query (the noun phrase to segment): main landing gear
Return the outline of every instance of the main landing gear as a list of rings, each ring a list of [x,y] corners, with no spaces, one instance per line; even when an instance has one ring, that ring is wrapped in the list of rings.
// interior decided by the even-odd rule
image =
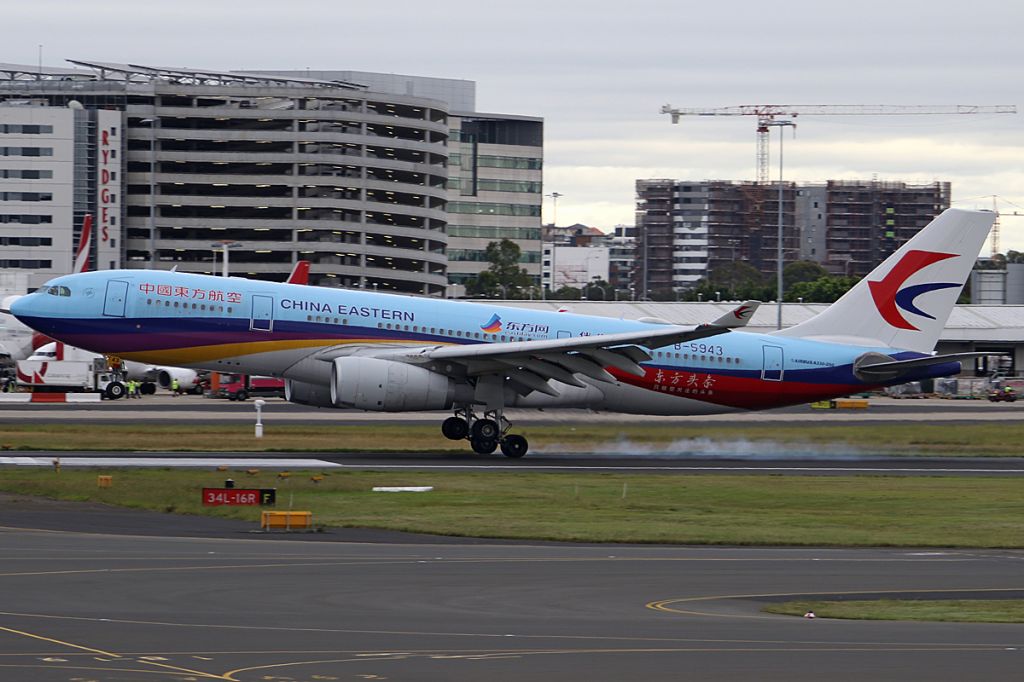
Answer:
[[[451,440],[468,439],[474,452],[481,454],[491,454],[500,447],[502,454],[511,458],[519,458],[524,456],[529,448],[527,439],[520,435],[507,433],[512,426],[499,410],[484,412],[482,417],[477,417],[469,406],[456,409],[455,415],[446,419],[441,425],[442,435]]]

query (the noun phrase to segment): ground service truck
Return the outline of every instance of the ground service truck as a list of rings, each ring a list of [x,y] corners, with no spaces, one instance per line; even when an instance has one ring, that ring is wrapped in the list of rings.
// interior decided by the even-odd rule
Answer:
[[[16,366],[17,382],[20,387],[27,388],[33,392],[96,392],[108,399],[118,399],[126,395],[126,387],[119,371],[111,369],[103,357],[90,360],[49,360],[31,359],[19,361]]]

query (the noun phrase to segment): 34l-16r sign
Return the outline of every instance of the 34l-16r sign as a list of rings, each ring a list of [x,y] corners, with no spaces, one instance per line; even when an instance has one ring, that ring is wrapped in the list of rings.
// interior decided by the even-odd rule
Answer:
[[[207,506],[236,505],[241,506],[273,506],[276,502],[276,489],[247,489],[225,488],[202,488],[202,505]]]

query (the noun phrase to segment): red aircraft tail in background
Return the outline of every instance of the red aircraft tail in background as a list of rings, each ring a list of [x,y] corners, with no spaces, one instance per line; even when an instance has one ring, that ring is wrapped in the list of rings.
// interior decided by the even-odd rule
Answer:
[[[306,260],[298,260],[286,281],[286,283],[294,284],[308,285],[309,281],[310,262]]]
[[[79,247],[75,258],[72,273],[78,273],[88,272],[89,268],[89,261],[91,246],[91,236],[93,219],[91,213],[84,216],[81,236],[79,242]]]

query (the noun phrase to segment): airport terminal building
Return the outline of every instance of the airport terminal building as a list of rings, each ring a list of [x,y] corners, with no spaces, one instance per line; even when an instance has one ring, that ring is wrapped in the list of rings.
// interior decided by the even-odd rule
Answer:
[[[189,272],[214,272],[214,253],[229,245],[231,273],[253,278],[283,281],[297,258],[312,261],[310,283],[442,296],[447,284],[448,107],[445,102],[422,97],[374,93],[361,84],[293,77],[169,69],[93,62],[74,62],[80,69],[56,69],[0,65],[0,101],[12,122],[64,118],[70,122],[77,112],[120,120],[108,154],[120,160],[118,202],[106,211],[124,235],[114,266],[171,268]],[[3,214],[24,215],[23,205],[4,204]],[[55,218],[66,232],[73,223],[70,214]],[[8,143],[4,134],[3,148],[22,148],[22,137]]]
[[[521,245],[523,267],[539,281],[543,150],[543,119],[475,112],[475,82],[366,72],[225,72],[71,60],[77,69],[0,64],[0,127],[0,146],[4,151],[0,220],[7,224],[1,237],[18,250],[3,266],[33,269],[31,287],[68,270],[82,216],[94,212],[108,238],[94,255],[92,267],[171,268],[189,272],[217,272],[217,254],[228,250],[231,274],[282,281],[298,259],[311,261],[310,283],[441,297],[484,268],[486,243],[508,237]],[[108,201],[102,206],[94,186],[100,176],[96,158],[110,160]],[[107,129],[106,150],[99,151],[99,129]],[[55,155],[29,157],[40,148]],[[30,204],[38,194],[53,201]],[[81,197],[83,182],[93,193]]]
[[[401,94],[437,99],[447,103],[449,116],[447,203],[448,223],[448,277],[451,284],[461,285],[489,266],[484,253],[489,242],[510,239],[520,246],[520,265],[539,284],[541,280],[541,228],[544,120],[540,117],[477,112],[476,85],[474,81],[359,71],[261,71],[268,74],[362,83],[375,92]],[[459,290],[454,287],[450,294],[457,297]]]

